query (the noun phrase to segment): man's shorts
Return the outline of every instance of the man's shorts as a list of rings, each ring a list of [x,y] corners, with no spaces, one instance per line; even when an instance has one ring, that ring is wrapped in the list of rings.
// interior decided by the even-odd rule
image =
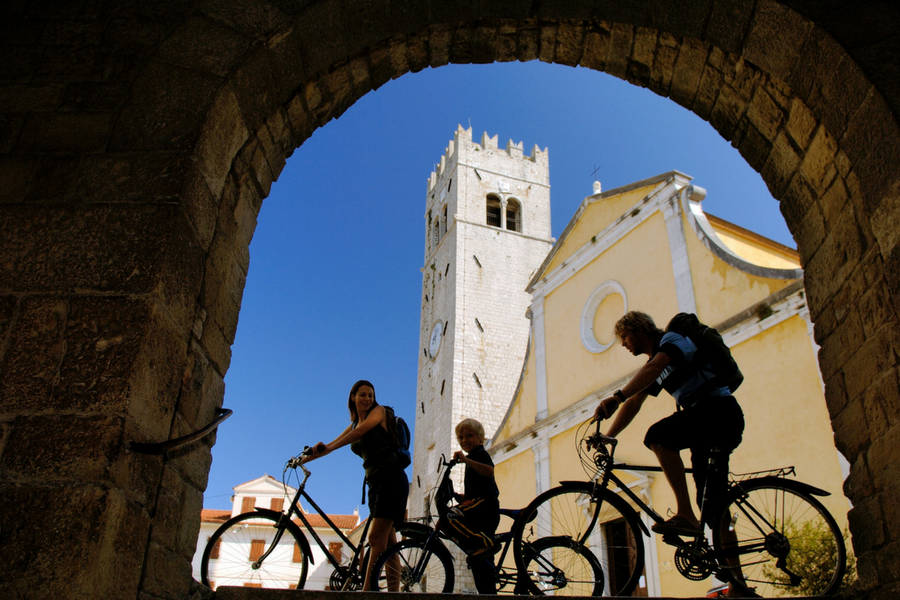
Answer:
[[[717,450],[717,468],[709,477],[708,501],[717,503],[727,488],[728,456],[741,443],[744,426],[744,416],[735,398],[731,396],[703,398],[690,407],[675,413],[657,422],[648,429],[644,442],[648,448],[654,445],[677,451],[690,448],[691,452],[693,477],[696,485],[698,506],[702,506],[703,492],[707,477],[709,459],[713,449]]]
[[[383,518],[390,519],[397,525],[404,520],[409,489],[409,482],[405,472],[399,465],[389,464],[367,477],[369,510],[371,518]]]

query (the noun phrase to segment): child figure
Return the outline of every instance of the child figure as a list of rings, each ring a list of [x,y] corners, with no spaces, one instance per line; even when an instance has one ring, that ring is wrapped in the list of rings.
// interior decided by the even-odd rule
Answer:
[[[499,491],[495,479],[492,459],[484,447],[485,432],[481,423],[468,417],[456,426],[455,432],[462,451],[454,452],[454,459],[466,465],[464,479],[464,492],[460,503],[440,522],[439,527],[467,552],[467,562],[472,570],[476,588],[480,594],[496,594],[496,584],[494,576],[494,551],[499,547],[493,538],[499,523]]]

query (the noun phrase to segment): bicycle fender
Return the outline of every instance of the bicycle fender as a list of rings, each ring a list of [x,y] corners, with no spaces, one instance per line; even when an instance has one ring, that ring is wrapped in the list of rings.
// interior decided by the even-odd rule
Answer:
[[[740,484],[765,485],[776,485],[817,496],[827,497],[832,493],[822,489],[800,481],[778,477],[760,477],[762,478],[749,479],[735,485],[732,489],[735,490],[740,489]]]
[[[292,521],[289,520],[286,525],[286,529],[288,529],[295,534],[295,538],[299,541],[301,548],[309,558],[310,563],[314,564],[314,557],[307,539],[298,525]],[[283,515],[283,513],[269,509],[267,509],[256,507],[254,511],[276,519]]]

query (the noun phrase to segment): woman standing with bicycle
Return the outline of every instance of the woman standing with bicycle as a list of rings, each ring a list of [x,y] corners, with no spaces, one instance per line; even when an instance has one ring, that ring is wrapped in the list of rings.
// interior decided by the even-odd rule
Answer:
[[[377,403],[373,384],[365,380],[360,380],[351,387],[348,403],[351,423],[336,439],[329,443],[319,442],[314,445],[312,455],[305,462],[324,456],[346,445],[350,445],[352,451],[363,459],[368,495],[369,518],[372,520],[368,536],[370,550],[363,589],[372,589],[371,574],[372,567],[377,559],[389,545],[396,543],[395,525],[404,519],[409,486],[409,482],[398,455],[399,441],[394,430],[395,426],[384,407]],[[389,581],[389,590],[394,591],[396,585]]]

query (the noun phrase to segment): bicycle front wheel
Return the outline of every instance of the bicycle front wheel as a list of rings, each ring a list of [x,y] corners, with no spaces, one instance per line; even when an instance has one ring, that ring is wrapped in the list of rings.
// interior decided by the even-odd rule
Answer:
[[[266,589],[303,589],[306,580],[309,559],[304,549],[307,545],[296,538],[299,533],[290,528],[279,530],[276,517],[257,513],[245,513],[230,519],[217,529],[209,539],[201,560],[201,582],[213,590],[220,586],[235,586],[258,587]],[[268,552],[264,559],[259,560]]]
[[[374,574],[379,591],[426,593],[452,593],[454,582],[454,573],[452,556],[445,546],[436,542],[426,545],[427,540],[417,539],[406,539],[388,548],[379,558],[374,567]]]
[[[803,487],[786,480],[775,481],[740,483],[740,493],[733,495],[713,530],[714,542],[723,574],[731,583],[744,584],[763,597],[791,596],[795,597],[828,595],[840,588],[846,567],[846,550],[843,536],[837,524],[825,507]]]
[[[564,596],[600,596],[604,590],[604,575],[599,561],[587,547],[566,537],[566,536],[539,539],[527,550],[526,571],[534,589],[545,595]]]
[[[637,513],[619,496],[607,490],[602,490],[597,498],[593,497],[594,486],[591,482],[567,483],[542,493],[523,510],[514,524],[514,553],[517,567],[520,572],[526,572],[535,548],[541,549],[541,538],[566,539],[585,547],[602,567],[602,595],[628,596],[636,587],[643,572],[644,562],[644,550]],[[544,593],[530,575],[525,579],[534,594]]]

